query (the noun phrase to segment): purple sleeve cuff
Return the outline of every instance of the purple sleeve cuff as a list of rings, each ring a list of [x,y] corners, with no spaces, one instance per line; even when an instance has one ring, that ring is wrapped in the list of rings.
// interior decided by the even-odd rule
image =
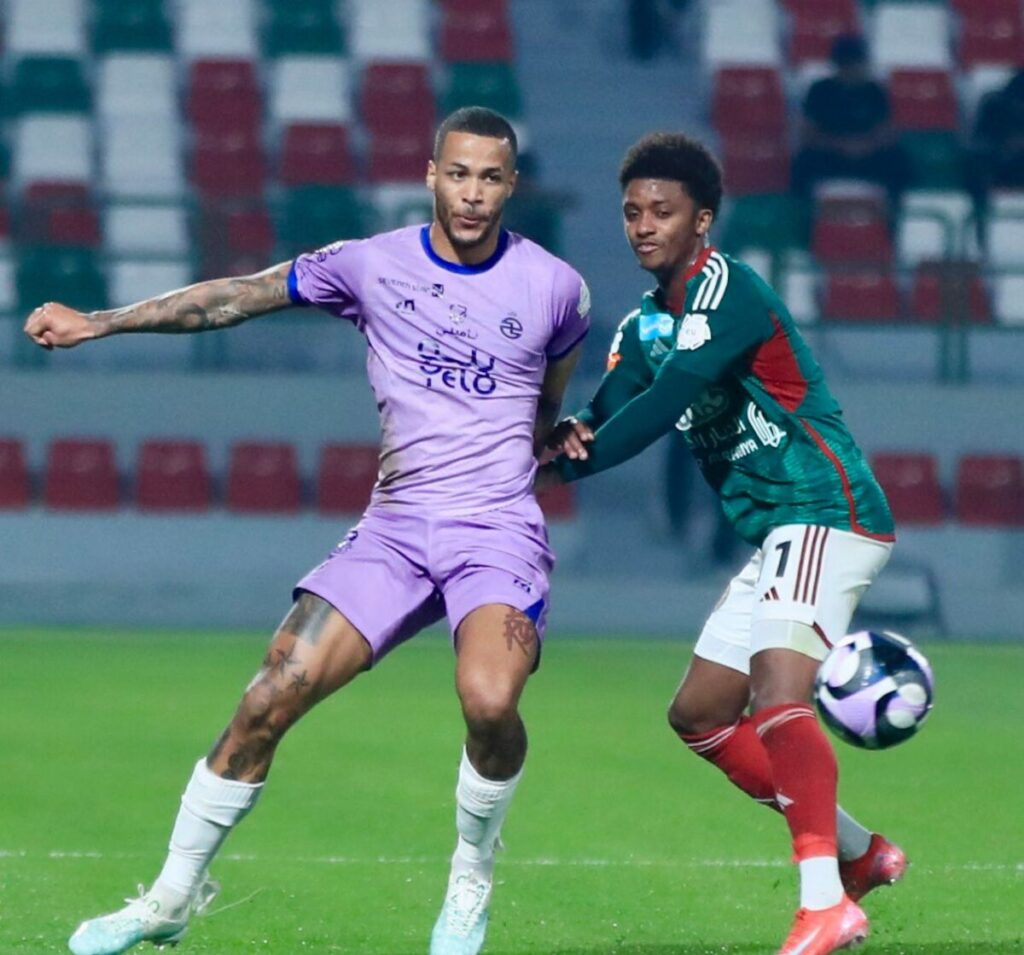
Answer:
[[[303,297],[298,287],[298,278],[296,270],[297,260],[293,262],[287,277],[287,291],[290,299],[293,304],[299,306],[305,306],[309,304]]]
[[[550,354],[547,356],[549,360],[555,361],[559,360],[569,354],[573,349],[577,347],[587,335],[589,331],[589,326],[582,331],[582,332],[571,344],[555,354]]]

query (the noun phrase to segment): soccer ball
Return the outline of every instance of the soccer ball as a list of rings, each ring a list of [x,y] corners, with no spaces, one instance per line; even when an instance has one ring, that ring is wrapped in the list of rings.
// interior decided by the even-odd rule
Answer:
[[[815,685],[815,702],[823,722],[844,741],[861,748],[883,749],[904,741],[916,733],[931,709],[933,698],[933,675],[928,661],[908,640],[894,633],[862,631],[848,635],[836,643],[820,667]]]

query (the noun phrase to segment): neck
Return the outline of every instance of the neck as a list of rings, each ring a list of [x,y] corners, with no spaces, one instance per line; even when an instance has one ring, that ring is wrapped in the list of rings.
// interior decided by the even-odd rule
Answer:
[[[429,232],[431,246],[438,257],[453,263],[463,265],[477,265],[484,262],[494,254],[497,248],[500,235],[500,227],[496,227],[480,244],[465,248],[457,248],[436,219],[431,224]]]
[[[658,276],[658,281],[663,300],[670,310],[675,311],[679,310],[685,300],[686,286],[692,275],[692,269],[706,247],[701,243],[683,266],[677,266],[663,276]]]

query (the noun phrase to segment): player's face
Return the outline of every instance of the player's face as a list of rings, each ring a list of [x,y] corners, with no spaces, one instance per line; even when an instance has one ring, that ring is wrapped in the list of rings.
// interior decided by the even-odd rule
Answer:
[[[626,236],[642,268],[654,274],[665,285],[674,274],[687,268],[699,253],[713,216],[710,210],[699,208],[682,183],[673,180],[651,179],[636,179],[628,183],[623,196],[623,211]]]
[[[509,140],[454,131],[446,136],[438,160],[428,163],[427,184],[435,198],[435,223],[439,226],[453,253],[461,260],[485,259],[495,249],[503,206],[513,191],[516,179]]]

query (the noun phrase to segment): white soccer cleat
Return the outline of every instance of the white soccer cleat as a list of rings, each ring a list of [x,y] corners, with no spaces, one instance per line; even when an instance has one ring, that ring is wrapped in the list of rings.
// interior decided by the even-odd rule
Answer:
[[[492,880],[489,872],[478,869],[468,869],[457,874],[453,871],[450,877],[445,901],[431,936],[430,955],[478,955],[483,945],[488,919],[489,906],[492,890]]]
[[[162,913],[159,901],[148,897],[141,885],[138,898],[125,900],[127,905],[116,912],[83,922],[69,939],[69,950],[76,955],[118,955],[141,942],[148,941],[159,947],[176,945],[186,933],[190,916],[204,913],[220,889],[217,883],[205,878],[186,905]]]

